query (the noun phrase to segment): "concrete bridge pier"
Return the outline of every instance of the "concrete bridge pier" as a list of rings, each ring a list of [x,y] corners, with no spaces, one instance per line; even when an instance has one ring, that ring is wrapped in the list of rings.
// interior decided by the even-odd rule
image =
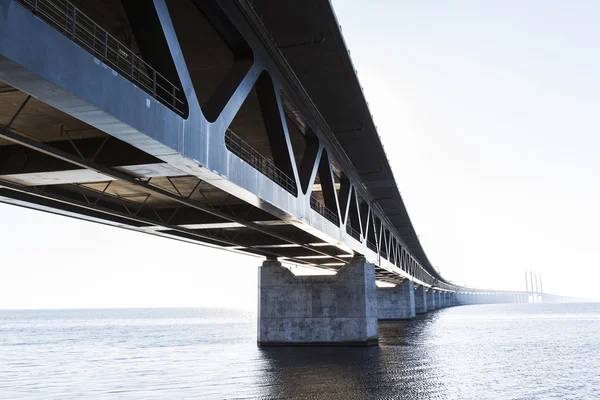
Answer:
[[[464,304],[469,305],[475,304],[474,303],[474,294],[472,293],[465,293],[465,295]]]
[[[416,314],[426,313],[427,311],[427,289],[426,287],[421,285],[415,289],[414,297],[415,301],[415,310]]]
[[[453,307],[458,305],[457,302],[457,292],[451,292],[450,295],[450,306],[452,306]]]
[[[353,259],[335,275],[309,276],[296,276],[275,259],[268,259],[259,267],[258,286],[258,345],[376,345],[378,341],[377,296],[374,265],[366,262],[363,257]]]
[[[432,288],[427,289],[427,310],[430,311],[437,309],[436,304],[436,300],[437,295],[436,291]]]
[[[416,313],[415,304],[415,293],[413,281],[406,279],[401,283],[394,287],[378,287],[377,292],[378,320],[385,320],[410,319],[415,317]]]

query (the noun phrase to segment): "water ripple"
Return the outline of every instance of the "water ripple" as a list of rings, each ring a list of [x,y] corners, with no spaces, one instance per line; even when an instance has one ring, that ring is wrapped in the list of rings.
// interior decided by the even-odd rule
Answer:
[[[413,321],[380,323],[380,346],[368,348],[298,347],[257,348],[256,327],[254,313],[220,309],[0,311],[0,399],[106,399],[323,399],[600,399],[600,305],[569,304],[565,305],[493,305],[450,308],[419,316]]]

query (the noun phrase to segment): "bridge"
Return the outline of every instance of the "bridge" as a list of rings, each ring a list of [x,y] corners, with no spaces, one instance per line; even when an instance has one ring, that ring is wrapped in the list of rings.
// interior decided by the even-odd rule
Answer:
[[[376,344],[378,319],[403,319],[444,307],[477,303],[575,301],[537,291],[495,291],[464,287],[445,279],[432,265],[420,243],[396,183],[330,2],[326,0],[295,2],[268,2],[264,0],[72,0],[0,0],[0,202],[21,206],[173,239],[257,255],[266,258],[259,270],[258,344]],[[296,277],[285,266],[290,262],[327,273]]]

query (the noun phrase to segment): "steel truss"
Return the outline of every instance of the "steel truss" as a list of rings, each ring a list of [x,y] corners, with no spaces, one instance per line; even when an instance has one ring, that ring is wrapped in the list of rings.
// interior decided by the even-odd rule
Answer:
[[[49,194],[50,187],[33,188],[6,181],[0,181],[0,186],[16,191],[60,202],[72,202],[82,208],[88,208],[154,226],[159,225],[174,231],[200,239],[219,242],[228,246],[242,246],[255,251],[260,254],[275,256],[279,255],[259,247],[232,241],[237,238],[222,238],[198,233],[188,229],[170,225],[162,219],[156,210],[152,209],[158,218],[154,220],[140,218],[138,215],[151,195],[167,198],[179,204],[220,218],[227,221],[237,223],[253,230],[259,232],[345,264],[347,260],[325,252],[316,247],[302,243],[273,231],[267,227],[245,220],[241,217],[225,213],[221,210],[228,205],[221,205],[217,208],[209,204],[205,204],[194,201],[190,198],[200,184],[200,179],[194,189],[189,195],[184,196],[175,184],[173,178],[168,178],[174,192],[165,189],[151,183],[152,178],[145,180],[133,177],[111,168],[95,164],[92,160],[77,157],[57,149],[47,144],[38,142],[13,132],[6,126],[0,125],[0,138],[70,163],[78,167],[92,170],[115,180],[123,181],[142,188],[146,191],[146,195],[134,194],[133,196],[145,198],[142,203],[133,202],[138,209],[130,208],[134,206],[128,199],[132,196],[115,196],[123,206],[125,212],[110,210],[97,206],[104,196],[109,196],[106,192],[114,180],[107,181],[105,188],[92,199],[83,192],[82,196],[85,202]],[[295,262],[303,264],[311,264],[304,260],[292,258]],[[76,187],[83,188],[83,184]],[[85,188],[92,193],[91,189]]]
[[[244,16],[260,39],[265,51],[274,61],[291,91],[292,102],[303,104],[302,113],[309,121],[318,140],[317,146],[309,152],[310,165],[301,171],[296,166],[289,147],[284,152],[277,152],[279,159],[272,162],[263,160],[245,142],[229,140],[238,150],[231,150],[235,155],[296,197],[300,195],[298,188],[306,188],[303,198],[310,207],[339,229],[351,241],[358,243],[361,252],[374,252],[380,264],[388,264],[403,274],[399,279],[414,279],[423,284],[456,290],[457,286],[440,281],[417,260],[376,201],[365,189],[352,165],[327,125],[293,73],[279,49],[248,2],[239,0],[230,11]],[[217,241],[227,245],[235,243],[236,237],[215,237],[172,226],[155,211],[157,219],[140,219],[140,213],[149,208],[147,202],[154,196],[165,198],[178,204],[246,227],[252,230],[344,264],[348,260],[265,226],[225,212],[220,208],[193,200],[190,194],[184,195],[171,178],[167,178],[172,188],[167,189],[152,182],[151,178],[146,180],[134,177],[110,167],[97,164],[95,160],[102,147],[89,159],[85,159],[72,139],[66,134],[78,155],[73,155],[15,133],[8,126],[0,127],[0,137],[17,144],[77,166],[107,176],[106,188],[98,194],[78,184],[83,193],[81,201],[69,200],[81,208],[103,212],[140,223],[162,226],[184,235],[191,235],[199,239]],[[108,195],[107,190],[113,180],[123,181],[139,189],[146,194],[133,194],[142,201],[136,202],[126,195],[116,197],[123,210],[118,211],[99,206]],[[130,49],[123,48],[124,53],[132,55],[126,72],[118,64],[115,70],[158,100],[166,102],[140,80],[141,72],[136,73],[136,59]],[[95,45],[91,50],[81,38],[85,30],[78,31],[76,7],[66,5],[67,24],[72,30],[61,33],[88,51],[96,51]],[[63,202],[68,199],[57,197],[50,188],[30,188],[3,181],[4,188],[49,200]],[[233,93],[241,86],[240,82],[229,87],[229,97],[221,93],[218,100],[225,105],[217,112],[213,102],[206,107],[218,115],[225,112],[230,116],[235,115],[242,103],[229,105]],[[334,154],[348,180],[338,191],[335,186],[330,154]],[[272,115],[282,127],[283,138],[277,138],[280,144],[290,142],[285,118],[278,109]],[[312,188],[318,172],[323,190],[323,203],[312,196]],[[281,96],[276,90],[269,101],[276,106],[282,104]],[[247,248],[260,254],[273,255],[263,247],[250,246]],[[171,108],[182,112],[174,105],[179,99],[179,95],[173,93],[166,103],[172,102]],[[157,74],[149,65],[145,63],[144,70],[150,71],[155,84]],[[35,12],[34,1],[18,0]],[[358,201],[359,196],[367,202],[362,211]],[[158,14],[167,10],[164,2],[156,1],[162,8]],[[94,22],[85,17],[86,25],[96,27]],[[51,4],[53,0],[44,0],[43,4]],[[306,264],[307,260],[297,259],[298,262]],[[103,49],[108,48],[108,42],[104,42]],[[60,31],[52,22],[47,23]]]

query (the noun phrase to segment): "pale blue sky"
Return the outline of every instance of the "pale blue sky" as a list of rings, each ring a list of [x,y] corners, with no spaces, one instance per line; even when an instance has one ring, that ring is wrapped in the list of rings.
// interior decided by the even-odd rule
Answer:
[[[334,0],[336,11],[403,197],[430,260],[456,283],[501,289],[523,289],[523,270],[532,269],[543,272],[546,292],[600,297],[596,282],[600,281],[600,205],[600,124],[597,115],[600,104],[600,26],[597,22],[600,3],[593,1],[435,1],[427,2]],[[126,306],[237,306],[256,307],[256,268],[261,260],[0,204],[2,254],[0,260],[0,308],[111,307]]]

